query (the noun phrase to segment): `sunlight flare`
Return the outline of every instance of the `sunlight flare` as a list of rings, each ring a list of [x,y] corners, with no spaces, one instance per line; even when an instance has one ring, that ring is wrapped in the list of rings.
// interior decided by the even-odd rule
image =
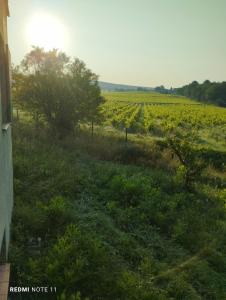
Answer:
[[[63,23],[57,18],[51,15],[40,13],[42,14],[37,14],[33,16],[28,24],[27,29],[27,39],[29,44],[37,46],[42,47],[46,50],[50,50],[56,48],[62,50],[66,50],[67,46],[67,31]]]

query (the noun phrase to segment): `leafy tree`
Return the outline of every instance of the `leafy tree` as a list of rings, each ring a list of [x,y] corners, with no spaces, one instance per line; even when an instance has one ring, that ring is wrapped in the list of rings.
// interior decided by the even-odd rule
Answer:
[[[19,67],[20,66],[16,66],[12,65],[11,73],[12,75],[12,86],[11,90],[12,94],[14,108],[16,108],[17,112],[17,118],[19,118],[19,110],[22,106],[21,99],[17,96],[20,94],[20,90],[24,83],[25,77],[25,76],[21,71]]]
[[[31,112],[35,116],[42,117],[51,128],[60,132],[72,131],[79,122],[86,121],[94,122],[98,119],[99,111],[99,106],[104,100],[100,93],[100,89],[98,86],[98,79],[97,75],[87,68],[84,62],[77,58],[72,61],[63,53],[56,50],[46,52],[42,49],[37,47],[26,55],[19,68],[14,72],[16,80],[20,75],[21,81],[17,82],[15,88],[15,97],[24,109]]]
[[[173,128],[166,128],[165,132],[166,134],[166,144],[177,157],[180,163],[177,174],[178,179],[180,180],[180,177],[183,181],[184,187],[189,190],[191,189],[194,182],[200,177],[202,172],[207,165],[207,163],[202,157],[202,150],[197,147],[198,134],[196,129],[192,129],[188,132],[180,131],[176,130]]]
[[[180,88],[174,89],[177,94],[192,98],[202,102],[211,103],[221,106],[226,106],[226,82],[210,82],[209,80],[205,80],[202,84],[200,84],[196,81],[194,81],[190,84],[184,86]]]
[[[43,48],[33,46],[31,51],[27,54],[26,54],[24,59],[22,60],[21,65],[22,69],[28,74],[44,73],[47,74],[51,73],[55,73],[59,75],[63,75],[67,66],[68,63],[69,65],[70,59],[66,54],[55,49],[45,52]]]
[[[167,89],[162,85],[160,86],[155,87],[155,91],[159,93],[166,94],[170,93],[170,90]]]
[[[69,69],[71,88],[76,99],[78,99],[77,104],[77,120],[84,120],[92,123],[100,121],[102,118],[99,108],[100,104],[104,102],[104,98],[100,94],[100,89],[98,85],[98,76],[90,71],[92,70],[87,69],[85,63],[77,58],[76,57],[69,67]]]

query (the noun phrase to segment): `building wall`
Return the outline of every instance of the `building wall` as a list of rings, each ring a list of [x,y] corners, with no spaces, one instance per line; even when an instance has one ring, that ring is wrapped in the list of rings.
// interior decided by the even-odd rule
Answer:
[[[0,249],[6,248],[6,253],[4,253],[5,259],[7,259],[8,248],[9,244],[10,234],[10,230],[11,216],[13,204],[13,182],[12,159],[12,152],[11,129],[11,125],[7,122],[3,121],[3,115],[2,108],[3,96],[2,85],[0,85]],[[0,0],[0,34],[3,41],[4,46],[4,53],[7,49],[7,25],[8,5],[7,0]],[[5,64],[5,61],[1,58],[1,63]],[[3,82],[2,78],[3,78],[1,73],[0,78],[1,82]],[[3,244],[4,239],[6,243],[4,246]],[[7,99],[8,101],[11,99]]]

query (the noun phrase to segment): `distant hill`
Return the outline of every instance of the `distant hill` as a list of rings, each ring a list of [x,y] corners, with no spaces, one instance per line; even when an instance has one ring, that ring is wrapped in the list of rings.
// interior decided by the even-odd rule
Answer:
[[[121,84],[110,83],[101,81],[99,81],[99,88],[100,86],[101,90],[108,91],[139,91],[137,90],[144,91],[151,91],[155,89],[149,87],[137,86]]]

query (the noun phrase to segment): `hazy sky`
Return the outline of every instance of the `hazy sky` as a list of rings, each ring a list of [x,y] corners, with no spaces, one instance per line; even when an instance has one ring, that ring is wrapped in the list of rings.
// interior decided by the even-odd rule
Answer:
[[[86,62],[89,68],[99,75],[101,80],[110,82],[149,86],[163,85],[176,87],[195,80],[202,81],[206,79],[217,81],[226,80],[226,0],[9,0],[11,16],[9,20],[9,40],[13,63],[19,63],[25,54],[30,50],[31,42],[27,36],[33,20],[40,16],[40,22],[42,22],[41,16],[46,15],[56,19],[62,30],[55,26],[59,32],[58,37],[63,41],[62,48],[68,55],[78,57]],[[45,34],[49,34],[47,28]]]

